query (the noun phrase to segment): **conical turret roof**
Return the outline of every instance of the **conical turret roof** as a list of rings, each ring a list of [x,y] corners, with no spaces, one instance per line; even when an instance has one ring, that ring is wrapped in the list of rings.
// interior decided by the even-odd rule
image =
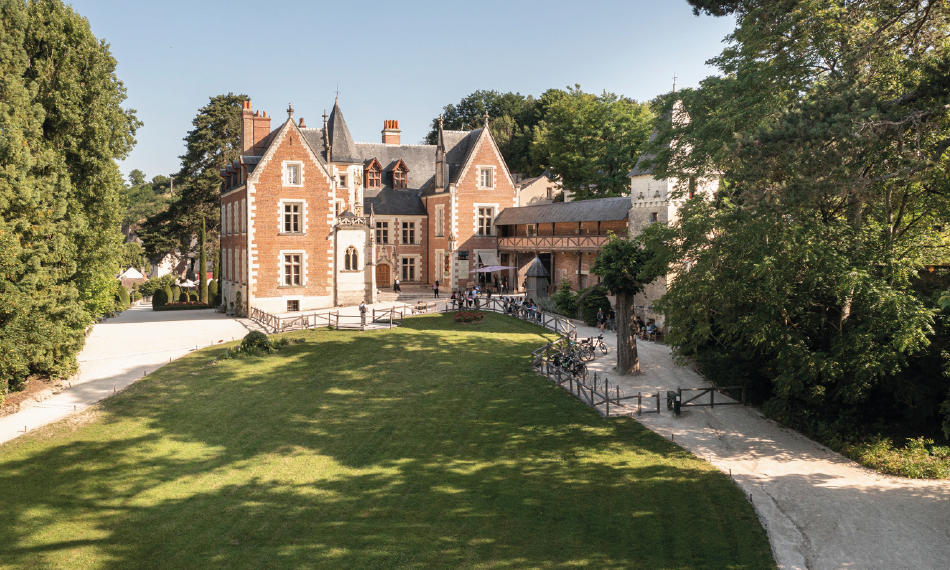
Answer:
[[[347,126],[340,108],[338,102],[335,103],[327,124],[331,149],[331,160],[335,162],[348,162],[359,163],[364,162],[358,156],[355,143]]]

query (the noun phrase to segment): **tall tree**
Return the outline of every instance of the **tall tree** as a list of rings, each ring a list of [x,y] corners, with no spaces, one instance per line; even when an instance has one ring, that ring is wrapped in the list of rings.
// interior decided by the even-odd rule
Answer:
[[[650,272],[657,266],[651,264],[653,254],[651,250],[644,249],[638,242],[613,234],[608,242],[603,245],[590,272],[600,277],[602,285],[616,296],[617,310],[617,374],[628,374],[639,371],[636,331],[632,321],[635,295],[643,291],[645,286],[659,276]]]
[[[540,135],[531,143],[546,157],[545,164],[562,183],[565,189],[575,193],[577,199],[624,195],[629,189],[628,175],[641,153],[641,145],[646,142],[652,129],[653,115],[648,105],[605,92],[599,96],[586,93],[577,85],[555,99],[545,110],[544,118],[540,125]]]
[[[125,157],[134,143],[134,132],[140,124],[132,111],[121,107],[126,91],[114,74],[116,63],[105,44],[94,37],[86,20],[57,0],[30,1],[0,0],[0,66],[4,80],[0,88],[0,235],[5,253],[13,254],[3,262],[0,287],[3,308],[0,321],[0,382],[15,384],[30,374],[61,375],[75,369],[75,356],[82,344],[84,326],[113,306],[114,272],[119,256],[119,191],[122,183],[116,160]]]
[[[200,109],[192,122],[194,128],[185,136],[186,152],[181,158],[181,169],[175,176],[175,188],[171,203],[167,211],[148,218],[140,233],[147,252],[151,258],[161,257],[177,249],[183,252],[191,252],[203,220],[206,224],[213,245],[217,243],[220,226],[220,170],[239,156],[241,148],[241,104],[249,98],[245,95],[230,94],[211,97],[208,104]]]
[[[691,269],[676,278],[663,302],[679,353],[711,359],[728,357],[751,378],[765,379],[771,399],[767,408],[779,417],[841,427],[859,420],[871,401],[893,401],[902,391],[901,370],[926,348],[933,329],[934,303],[914,293],[914,276],[922,264],[948,258],[946,220],[950,218],[950,155],[950,4],[921,0],[843,2],[828,0],[714,2],[698,0],[689,2],[700,12],[735,15],[738,24],[722,54],[712,61],[724,74],[702,81],[700,88],[659,99],[667,113],[679,99],[691,116],[691,122],[658,122],[659,137],[646,149],[656,155],[654,174],[682,179],[719,173],[727,183],[715,201],[687,204],[673,227],[677,236],[652,244],[676,252],[666,259],[689,260]],[[932,408],[919,407],[922,416],[933,412]]]
[[[540,110],[535,99],[531,96],[523,96],[518,93],[502,93],[492,90],[478,90],[462,99],[459,103],[446,105],[443,110],[444,128],[450,130],[472,130],[483,126],[485,113],[489,116],[491,132],[510,170],[528,176],[539,175],[543,169],[537,155],[531,150],[531,142],[536,133],[535,128],[541,118]],[[430,132],[426,138],[427,144],[435,144],[437,140],[438,118],[434,118]]]

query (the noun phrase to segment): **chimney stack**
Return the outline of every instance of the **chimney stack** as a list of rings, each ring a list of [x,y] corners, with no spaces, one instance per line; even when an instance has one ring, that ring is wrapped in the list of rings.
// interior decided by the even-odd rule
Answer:
[[[267,112],[256,112],[252,111],[252,105],[250,100],[242,102],[242,130],[241,135],[242,145],[242,152],[246,153],[270,133],[270,126],[271,118],[267,116]]]
[[[382,140],[383,144],[392,145],[399,145],[401,138],[401,131],[399,128],[399,124],[398,120],[384,120],[384,127],[382,131]]]
[[[298,124],[299,128],[307,128],[305,124],[305,121],[303,117],[301,117]]]

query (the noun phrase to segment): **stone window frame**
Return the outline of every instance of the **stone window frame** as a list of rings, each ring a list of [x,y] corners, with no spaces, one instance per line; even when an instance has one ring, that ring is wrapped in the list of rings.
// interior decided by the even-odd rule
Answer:
[[[308,227],[308,207],[307,200],[303,199],[295,199],[287,198],[278,200],[279,209],[278,222],[278,235],[300,236],[306,235]],[[300,212],[300,231],[285,231],[285,206],[294,204],[301,205]]]
[[[422,237],[417,235],[418,226],[415,220],[406,220],[401,222],[400,223],[400,244],[407,245],[418,245],[421,243],[415,238]],[[412,239],[408,241],[406,239],[406,231],[410,231]],[[411,224],[411,228],[406,227],[407,224]]]
[[[402,282],[409,282],[413,283],[420,282],[421,274],[421,254],[398,255],[399,277]],[[413,267],[414,279],[408,279],[404,278],[405,274],[405,268],[407,267],[406,260],[412,261],[412,263],[407,265]]]
[[[280,250],[278,260],[279,268],[277,280],[278,282],[278,288],[289,289],[303,287],[307,286],[308,280],[307,270],[308,260],[307,252],[302,249],[291,249],[289,250]],[[300,284],[286,284],[285,281],[287,264],[286,257],[292,255],[300,255]]]
[[[495,166],[477,166],[478,179],[477,180],[477,188],[480,190],[493,190],[495,187]],[[485,173],[488,172],[487,180],[489,185],[484,184],[486,178]]]
[[[304,165],[302,161],[291,161],[282,161],[282,185],[290,187],[302,187],[304,183]],[[292,182],[290,176],[291,171],[290,166],[297,166],[298,181],[296,183]]]
[[[492,237],[497,235],[494,220],[498,216],[500,209],[500,204],[496,203],[473,203],[473,236],[478,237]],[[493,213],[491,218],[490,229],[490,234],[479,234],[480,217],[479,210],[481,208],[492,208]]]
[[[359,252],[355,246],[351,245],[345,250],[344,257],[344,268],[340,271],[345,272],[358,272],[362,270],[359,265]],[[351,256],[353,257],[351,262]]]
[[[378,245],[388,245],[393,243],[389,238],[390,220],[376,220],[376,227],[374,228],[375,232],[374,236]],[[380,231],[385,231],[386,239],[385,241],[381,241],[379,238],[381,234]],[[385,228],[380,228],[378,224],[386,224]]]
[[[445,225],[445,204],[439,204],[434,207],[435,212],[434,233],[436,237],[444,237],[445,235],[444,229]]]

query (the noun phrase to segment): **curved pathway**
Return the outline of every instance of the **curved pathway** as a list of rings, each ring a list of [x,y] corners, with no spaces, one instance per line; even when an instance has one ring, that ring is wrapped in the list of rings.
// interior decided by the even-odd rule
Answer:
[[[201,347],[241,338],[251,330],[260,330],[256,324],[246,319],[236,319],[208,310],[154,312],[149,304],[129,308],[118,316],[95,325],[78,357],[79,372],[68,381],[67,387],[52,397],[14,414],[0,418],[0,443],[11,440],[30,430],[60,419],[76,411],[80,411],[122,389],[165,364]]]
[[[819,570],[845,569],[866,570],[939,569],[950,568],[950,481],[919,480],[883,475],[866,468],[797,433],[768,420],[753,408],[737,406],[686,408],[679,419],[671,416],[663,401],[661,414],[633,416],[648,428],[705,459],[732,477],[752,502],[768,534],[779,568]],[[681,387],[709,387],[708,383],[692,370],[674,364],[669,346],[648,341],[637,341],[642,374],[617,377],[614,373],[616,335],[605,334],[611,353],[596,359],[588,368],[606,376],[627,394],[663,392]],[[578,326],[579,337],[596,335],[595,328]]]

